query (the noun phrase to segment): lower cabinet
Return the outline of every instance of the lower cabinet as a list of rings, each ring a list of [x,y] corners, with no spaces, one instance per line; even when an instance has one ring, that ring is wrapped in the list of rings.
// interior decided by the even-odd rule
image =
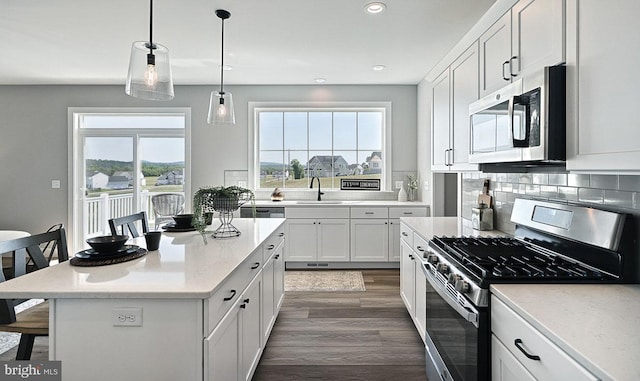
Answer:
[[[492,361],[492,377],[493,381],[504,380],[588,380],[597,380],[597,378],[539,331],[493,294],[491,298]]]
[[[403,239],[401,243],[400,278],[401,285],[400,290],[401,297],[408,311],[412,317],[415,316],[415,262],[413,250]]]
[[[401,224],[400,243],[399,245],[401,254],[400,259],[400,291],[401,297],[414,323],[419,334],[423,341],[425,340],[426,330],[426,316],[427,310],[426,301],[427,281],[420,258],[423,256],[423,251],[426,247],[426,242],[415,234],[407,225]]]
[[[287,219],[287,239],[287,261],[332,262],[342,262],[349,261],[349,219],[335,219],[323,218],[321,219]]]
[[[351,219],[351,261],[380,262],[385,262],[389,261],[389,225],[387,219]]]
[[[283,250],[284,246],[283,231],[277,231],[280,240],[274,241],[262,248],[264,254],[265,262],[260,271],[254,275],[246,287],[223,295],[229,303],[233,303],[226,313],[204,340],[204,380],[246,381],[252,378],[270,334],[281,306],[284,299],[284,267]],[[230,282],[237,278],[232,275],[226,282]],[[254,259],[253,255],[250,259],[251,264],[257,263]]]

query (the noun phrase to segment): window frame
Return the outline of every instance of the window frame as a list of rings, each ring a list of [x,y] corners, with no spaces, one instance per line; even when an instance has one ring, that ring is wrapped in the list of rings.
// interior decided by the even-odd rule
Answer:
[[[383,170],[381,174],[381,187],[380,192],[391,191],[392,164],[391,119],[391,102],[248,102],[248,109],[248,141],[249,166],[248,171],[248,187],[258,192],[271,191],[260,187],[259,176],[260,172],[259,155],[260,150],[259,143],[259,112],[352,112],[383,111],[383,132],[382,136],[383,164]],[[326,189],[327,192],[339,192],[339,188]],[[290,188],[288,192],[303,190],[299,188]]]

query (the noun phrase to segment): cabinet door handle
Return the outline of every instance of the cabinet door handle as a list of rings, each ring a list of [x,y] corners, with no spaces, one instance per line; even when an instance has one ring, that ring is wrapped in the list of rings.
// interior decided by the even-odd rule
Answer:
[[[402,235],[406,237],[408,237],[408,234],[406,232],[402,232]]]
[[[409,254],[409,258],[412,260],[414,260],[414,258],[412,254]]]
[[[503,62],[502,71],[502,76],[505,81],[509,81],[511,80],[510,76],[506,76],[505,73],[505,66],[510,64],[510,60],[507,60]]]
[[[228,301],[232,300],[235,296],[236,294],[236,290],[231,290],[231,295],[228,297],[223,298],[223,301]]]
[[[509,61],[509,69],[511,77],[516,77],[517,75],[518,74],[514,74],[513,65],[513,61],[516,60],[517,60],[517,56],[512,56]]]
[[[540,357],[536,355],[532,355],[527,352],[521,345],[524,342],[520,339],[515,339],[514,342],[515,346],[528,358],[532,360],[539,361],[540,361]]]
[[[251,301],[250,300],[249,298],[245,299],[242,301],[247,304]]]
[[[275,260],[279,259],[280,254],[276,254],[274,257],[274,259],[277,259]]]
[[[419,251],[424,252],[424,248],[423,248],[420,246],[416,246],[416,249]]]
[[[246,309],[246,304],[241,304],[240,307],[242,309]]]
[[[252,269],[256,269],[261,265],[259,264],[261,263],[257,262],[250,268]]]
[[[267,247],[267,250],[273,250],[275,247],[275,245],[271,244]]]

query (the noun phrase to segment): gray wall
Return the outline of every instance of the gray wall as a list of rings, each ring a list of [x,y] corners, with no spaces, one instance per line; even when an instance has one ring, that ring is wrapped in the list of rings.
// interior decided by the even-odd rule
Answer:
[[[416,127],[417,121],[416,99],[417,86],[230,86],[225,89],[234,95],[236,126],[214,127],[206,123],[210,90],[215,90],[214,86],[176,86],[176,98],[169,102],[150,102],[129,97],[124,94],[124,86],[0,86],[0,229],[15,229],[33,232],[42,231],[58,221],[69,225],[68,206],[68,151],[69,147],[67,111],[69,107],[190,107],[192,119],[192,187],[224,184],[224,169],[242,170],[248,167],[248,101],[310,102],[315,101],[332,102],[361,101],[392,102],[392,169],[394,178],[416,171],[417,161]],[[51,189],[51,179],[61,179],[61,189]]]

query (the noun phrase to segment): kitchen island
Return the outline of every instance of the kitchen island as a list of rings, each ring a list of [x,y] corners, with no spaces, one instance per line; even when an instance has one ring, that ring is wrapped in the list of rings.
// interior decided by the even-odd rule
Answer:
[[[226,239],[207,238],[207,246],[198,232],[163,233],[159,249],[132,261],[100,267],[75,267],[66,262],[0,284],[0,298],[47,298],[50,304],[50,360],[61,360],[64,380],[183,380],[232,379],[250,379],[254,371],[278,312],[284,294],[282,249],[284,238],[284,219],[235,219],[234,224],[242,233],[239,237]],[[144,238],[136,238],[133,244],[145,247]]]

